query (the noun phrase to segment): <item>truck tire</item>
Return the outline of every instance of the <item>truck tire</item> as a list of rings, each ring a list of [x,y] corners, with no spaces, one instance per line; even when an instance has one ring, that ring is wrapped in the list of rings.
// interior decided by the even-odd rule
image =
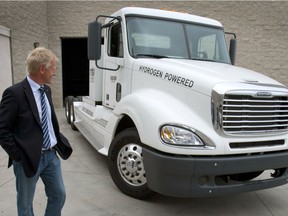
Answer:
[[[69,120],[71,127],[73,130],[77,130],[77,129],[74,123],[75,121],[74,107],[73,105],[74,97],[70,96],[68,98],[68,106],[69,112],[68,110],[69,116]]]
[[[69,104],[69,98],[72,96],[68,96],[67,98],[66,96],[64,102],[65,114],[68,124],[70,124],[70,113],[71,109],[70,111],[71,104]]]
[[[155,195],[155,192],[149,189],[147,185],[147,181],[145,173],[143,160],[142,153],[142,145],[137,131],[134,127],[123,131],[118,134],[112,142],[111,146],[108,153],[108,166],[110,174],[116,186],[125,194],[132,197],[139,199],[147,199]]]

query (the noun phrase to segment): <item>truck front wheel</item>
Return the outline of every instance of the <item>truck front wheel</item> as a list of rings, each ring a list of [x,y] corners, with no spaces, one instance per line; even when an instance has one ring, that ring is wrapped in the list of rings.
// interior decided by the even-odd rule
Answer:
[[[155,192],[150,190],[147,185],[147,181],[144,166],[142,152],[142,145],[137,131],[134,127],[123,131],[118,134],[113,141],[109,150],[108,157],[108,166],[110,174],[116,186],[124,193],[132,197],[139,199],[147,199],[153,196]]]

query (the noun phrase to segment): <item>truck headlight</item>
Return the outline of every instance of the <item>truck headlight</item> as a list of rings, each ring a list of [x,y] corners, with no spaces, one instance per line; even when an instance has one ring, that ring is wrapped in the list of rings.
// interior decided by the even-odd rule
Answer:
[[[177,126],[165,125],[166,126],[162,126],[160,130],[160,134],[161,138],[165,143],[174,145],[191,146],[204,146],[204,143],[199,136],[195,134],[192,130],[185,128]]]

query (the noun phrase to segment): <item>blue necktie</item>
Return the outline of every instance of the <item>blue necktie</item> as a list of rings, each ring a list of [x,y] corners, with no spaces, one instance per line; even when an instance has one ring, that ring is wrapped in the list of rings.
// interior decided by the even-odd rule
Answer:
[[[42,123],[41,121],[42,127],[42,128],[44,136],[43,149],[47,149],[46,150],[50,148],[50,140],[48,126],[48,116],[47,107],[45,99],[45,91],[43,86],[39,88],[40,93],[41,97],[40,96],[41,100],[42,118]]]

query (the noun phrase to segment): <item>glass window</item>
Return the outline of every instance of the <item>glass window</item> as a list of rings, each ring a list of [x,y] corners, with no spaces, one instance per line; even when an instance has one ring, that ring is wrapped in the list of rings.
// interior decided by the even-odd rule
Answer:
[[[189,47],[192,59],[201,60],[207,60],[219,62],[223,62],[230,63],[230,58],[228,54],[227,49],[226,43],[223,30],[206,26],[194,25],[186,25]]]
[[[213,27],[178,21],[155,19],[143,17],[137,17],[131,16],[126,18],[127,22],[128,45],[130,55],[135,58],[146,57],[156,57],[178,58],[208,61],[222,62],[231,64],[225,40],[223,29]]]
[[[111,26],[109,30],[109,36],[108,51],[108,55],[114,57],[123,57],[123,45],[122,32],[120,23],[118,23],[116,24]]]
[[[186,45],[184,32],[183,25],[179,23],[162,20],[144,18],[136,17],[127,17],[127,25],[129,50],[130,54],[134,57],[146,55],[160,55],[162,56],[188,58],[188,51]]]

